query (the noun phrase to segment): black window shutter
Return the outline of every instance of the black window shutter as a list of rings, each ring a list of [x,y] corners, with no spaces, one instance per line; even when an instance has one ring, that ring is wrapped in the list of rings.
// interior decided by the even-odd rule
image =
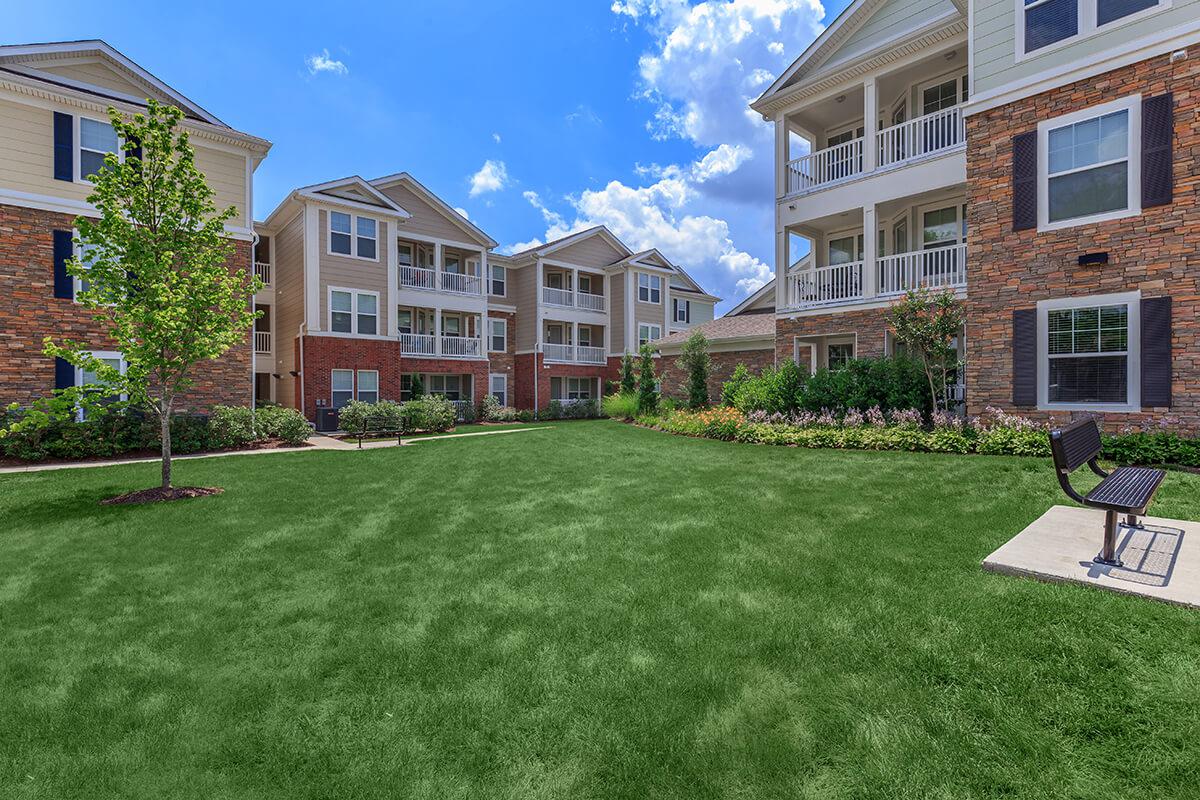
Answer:
[[[53,132],[54,136],[54,178],[59,180],[70,181],[74,179],[73,115],[58,112],[54,112]]]
[[[1017,406],[1037,406],[1037,309],[1019,309],[1013,311],[1013,375],[1013,404]]]
[[[1172,92],[1145,99],[1142,106],[1142,148],[1141,203],[1143,208],[1171,204],[1173,192],[1173,97]]]
[[[1172,324],[1171,297],[1142,298],[1140,305],[1141,329],[1141,407],[1170,407],[1172,396]]]
[[[1023,230],[1036,228],[1038,215],[1037,202],[1037,134],[1035,130],[1014,136],[1012,140],[1013,154],[1012,174],[1013,178],[1013,230]]]
[[[67,273],[66,264],[73,254],[73,232],[68,230],[53,230],[53,237],[54,298],[74,299],[74,282],[72,276]]]
[[[75,385],[75,368],[71,363],[60,357],[55,357],[55,389],[63,389],[71,387]]]

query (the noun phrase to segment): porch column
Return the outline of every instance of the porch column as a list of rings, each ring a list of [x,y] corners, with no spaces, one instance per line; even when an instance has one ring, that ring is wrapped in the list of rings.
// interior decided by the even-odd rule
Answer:
[[[877,137],[878,116],[876,83],[874,78],[869,78],[864,81],[864,114],[863,169],[864,173],[871,173],[876,167],[878,150]]]
[[[571,283],[570,287],[573,306],[578,306],[578,303],[575,298],[578,292],[578,270],[573,268],[571,271]]]
[[[572,360],[577,360],[577,356],[579,343],[578,330],[579,322],[572,322],[571,333],[571,350]]]
[[[486,356],[487,352],[487,329],[488,321],[486,316],[482,313],[475,316],[475,337],[478,341],[479,351],[477,355]]]
[[[487,257],[488,253],[486,248],[481,248],[480,253],[480,276],[481,294],[486,297],[490,292],[490,277]]]
[[[867,298],[875,297],[877,293],[877,255],[878,232],[876,220],[876,209],[874,204],[863,206],[863,296]]]
[[[440,356],[442,352],[442,310],[439,306],[434,308],[434,324],[435,354]]]
[[[435,289],[441,290],[441,274],[444,267],[443,250],[441,242],[434,242]],[[440,330],[440,322],[439,324],[439,332]]]
[[[789,308],[790,302],[788,285],[789,255],[789,232],[777,223],[775,237],[775,308],[780,309]],[[778,209],[776,215],[778,220],[780,215]]]
[[[536,331],[535,352],[541,352],[542,348],[544,332],[543,311],[543,289],[544,277],[543,262],[541,258],[538,258],[535,263],[536,279],[536,287],[535,302],[537,326]],[[535,380],[538,378],[535,373]]]
[[[790,156],[786,114],[780,111],[775,118],[775,124],[776,198],[783,197],[787,192],[787,163]]]

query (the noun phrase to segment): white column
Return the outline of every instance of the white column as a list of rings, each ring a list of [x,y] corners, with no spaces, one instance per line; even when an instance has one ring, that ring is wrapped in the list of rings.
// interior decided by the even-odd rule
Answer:
[[[671,307],[670,288],[669,277],[665,276],[662,279],[662,296],[664,307],[664,319],[663,336],[669,335],[671,326],[674,321]]]
[[[441,275],[444,267],[443,250],[441,242],[435,242],[434,249],[435,289],[441,290],[442,286],[442,280]],[[439,336],[440,334],[440,321],[439,323]]]
[[[876,83],[874,78],[867,78],[864,83],[864,130],[863,153],[863,171],[867,173],[872,172],[876,167],[876,163],[878,150],[877,137],[878,115]]]
[[[634,353],[638,352],[636,332],[636,324],[634,318],[634,302],[637,285],[633,272],[627,269],[624,273],[622,279],[625,283],[624,299],[625,303],[625,352]]]
[[[876,218],[876,208],[874,204],[863,206],[863,230],[864,244],[862,256],[863,264],[863,295],[868,298],[875,297],[877,293],[877,248],[878,234]]]
[[[779,310],[789,307],[790,303],[787,272],[790,265],[789,240],[789,235],[787,230],[777,223],[775,237],[775,308]],[[780,213],[777,212],[777,220]]]
[[[482,313],[475,316],[475,322],[476,326],[475,337],[479,342],[479,356],[486,356],[487,352],[488,326],[488,318]]]
[[[579,337],[578,332],[579,322],[572,322],[571,333],[571,348],[572,360],[577,360],[578,349],[579,345]]]
[[[542,259],[538,258],[535,265],[536,275],[536,292],[535,296],[536,320],[536,331],[535,352],[541,352],[542,348],[544,332],[543,301],[544,268]],[[537,377],[535,374],[535,386]]]
[[[486,248],[482,248],[480,252],[480,267],[481,291],[482,295],[486,297],[490,292],[490,277],[487,256],[488,258],[488,252]]]
[[[571,291],[572,305],[577,307],[578,303],[575,299],[578,292],[578,270],[572,267],[571,272],[571,285],[570,287]]]
[[[396,223],[390,221],[383,224],[388,234],[383,239],[387,248],[386,262],[387,266],[387,285],[386,308],[388,326],[386,330],[386,335],[399,335],[397,307],[398,302],[399,280],[398,271],[399,267],[396,229]]]
[[[603,277],[603,289],[607,311],[604,328],[603,343],[605,358],[612,352],[611,347],[611,329],[615,311],[612,306],[611,281],[611,276],[606,273]]]
[[[775,149],[776,171],[776,198],[783,197],[787,192],[787,162],[790,154],[786,116],[782,111],[775,116]]]
[[[442,352],[442,310],[439,306],[434,308],[434,324],[435,354],[440,356]]]

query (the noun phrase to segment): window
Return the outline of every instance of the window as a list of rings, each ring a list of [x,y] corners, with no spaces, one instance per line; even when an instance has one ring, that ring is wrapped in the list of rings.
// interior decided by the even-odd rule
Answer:
[[[845,367],[854,357],[854,347],[853,343],[833,343],[827,345],[827,367],[831,370],[837,370]]]
[[[494,265],[490,265],[491,275],[491,284],[490,293],[499,296],[506,296],[506,271],[504,266]]]
[[[377,221],[371,218],[331,211],[329,215],[329,254],[351,256],[368,260],[377,260]]]
[[[672,299],[673,313],[673,319],[677,322],[690,322],[690,301],[676,299]]]
[[[356,399],[363,402],[374,403],[378,402],[379,396],[379,380],[378,371],[370,370],[357,370],[357,388]]]
[[[90,270],[93,262],[93,254],[94,246],[90,245],[79,244],[77,247],[76,257],[84,268]],[[91,288],[92,282],[87,279],[79,277],[75,277],[75,296],[78,297],[80,292]]]
[[[639,347],[650,342],[662,338],[661,326],[652,324],[639,324]]]
[[[81,180],[88,181],[97,174],[104,165],[105,156],[109,153],[115,153],[123,161],[123,154],[120,149],[118,137],[110,122],[79,117],[79,173]]]
[[[581,378],[551,377],[551,399],[561,401],[585,401],[592,398],[594,379],[585,377]]]
[[[1081,35],[1090,35],[1107,25],[1151,13],[1156,9],[1170,7],[1170,0],[1017,0],[1017,58],[1028,55]]]
[[[1130,155],[1140,151],[1141,97],[1136,96],[1039,124],[1038,193],[1039,230],[1052,229],[1122,217],[1140,212],[1140,160]]]
[[[428,390],[429,394],[443,395],[447,400],[454,401],[469,399],[469,391],[464,393],[462,376],[456,375],[429,375]]]
[[[957,77],[923,88],[921,96],[922,100],[922,114],[926,115],[952,107],[958,104],[959,84],[958,78]]]
[[[75,373],[75,381],[77,386],[92,386],[88,393],[93,396],[93,400],[101,404],[106,404],[127,399],[126,395],[118,393],[109,394],[105,392],[106,383],[93,371],[76,366]],[[121,352],[94,352],[90,354],[99,361],[123,375],[126,370],[126,363]],[[78,419],[85,419],[86,412],[79,408]]]
[[[409,374],[403,374],[400,379],[400,401],[404,402],[412,399],[412,389],[413,375]]]
[[[1039,386],[1039,406],[1090,408],[1104,410],[1136,410],[1140,404],[1140,365],[1137,355],[1140,345],[1140,294],[1132,293],[1039,302],[1038,306]]]
[[[589,326],[579,327],[577,345],[584,347],[591,347],[591,329]]]
[[[378,331],[378,293],[330,288],[329,293],[329,306],[330,316],[329,329],[333,332],[363,335],[376,335]]]
[[[412,310],[397,308],[397,320],[398,332],[402,334],[410,334],[413,332],[412,325]]]
[[[461,274],[462,270],[460,258],[456,255],[448,254],[444,256],[444,271],[453,274]]]
[[[507,406],[507,375],[503,374],[491,374],[489,377],[489,391],[491,396],[494,397],[501,406]]]
[[[661,303],[661,291],[662,281],[661,276],[638,273],[638,301],[657,304]]]
[[[851,235],[828,240],[828,264],[832,265],[855,262],[860,257],[863,247],[862,235]]]
[[[489,319],[490,343],[490,350],[494,352],[505,352],[507,349],[507,323],[505,319]]]
[[[584,274],[578,275],[578,291],[581,293],[585,293],[589,294],[592,292],[591,283],[591,276]]]
[[[442,320],[442,335],[447,336],[461,336],[461,321],[458,317],[443,315]]]
[[[402,267],[412,267],[414,264],[414,250],[412,245],[403,243],[398,244],[398,264]]]
[[[331,405],[333,409],[337,410],[342,408],[353,399],[354,383],[354,374],[353,370],[335,369],[331,371]]]

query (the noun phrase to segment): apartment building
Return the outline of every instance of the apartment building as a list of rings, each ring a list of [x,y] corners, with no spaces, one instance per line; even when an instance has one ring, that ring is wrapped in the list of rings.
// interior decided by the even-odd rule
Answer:
[[[776,352],[814,369],[895,351],[885,320],[886,308],[911,288],[951,290],[964,300],[968,320],[956,343],[966,367],[955,392],[971,415],[991,404],[1039,417],[1096,412],[1110,425],[1169,416],[1194,430],[1200,422],[1197,403],[1196,269],[1188,262],[1194,222],[1194,160],[1170,156],[1187,150],[1196,135],[1193,86],[1200,4],[1167,0],[1030,0],[855,0],[751,106],[776,125]]]
[[[600,398],[606,380],[616,377],[621,354],[670,331],[711,320],[716,299],[656,250],[634,253],[604,227],[596,227],[510,256],[494,253],[497,242],[408,174],[402,173],[369,181],[355,176],[295,190],[259,225],[255,267],[268,285],[255,299],[263,314],[256,336],[256,396],[299,408],[322,429],[337,424],[333,412],[351,400],[409,399],[415,375],[426,392],[445,395],[450,401],[477,403],[490,393],[503,404],[523,408],[546,408],[552,400],[571,402]]]
[[[109,152],[125,154],[107,117],[109,106],[131,115],[146,107],[147,97],[182,108],[197,167],[207,175],[219,208],[234,206],[238,214],[226,227],[235,246],[229,267],[251,269],[253,173],[270,149],[270,142],[234,129],[102,41],[86,41],[0,46],[0,404],[27,404],[60,388],[86,383],[91,378],[65,361],[43,355],[44,336],[67,337],[94,347],[93,353],[121,369],[123,357],[90,313],[75,302],[76,281],[67,274],[65,264],[74,255],[73,230],[75,217],[96,214],[86,199],[93,189],[90,180]],[[249,334],[246,342],[198,370],[194,387],[182,400],[184,409],[197,409],[216,403],[249,403],[253,355]]]

